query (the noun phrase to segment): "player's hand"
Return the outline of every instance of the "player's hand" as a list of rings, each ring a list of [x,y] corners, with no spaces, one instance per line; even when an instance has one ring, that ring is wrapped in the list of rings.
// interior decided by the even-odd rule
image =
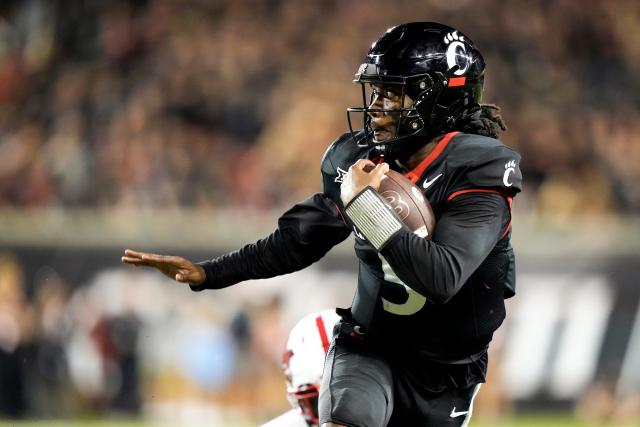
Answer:
[[[126,249],[124,255],[121,259],[122,263],[138,266],[147,266],[155,268],[170,278],[181,283],[187,283],[193,285],[200,285],[205,281],[206,275],[203,267],[179,256],[168,256],[142,252]]]
[[[381,180],[385,173],[389,171],[389,166],[386,162],[375,165],[372,161],[364,159],[360,159],[350,167],[348,171],[345,175],[341,187],[341,200],[345,206],[357,195],[368,186],[378,190]]]

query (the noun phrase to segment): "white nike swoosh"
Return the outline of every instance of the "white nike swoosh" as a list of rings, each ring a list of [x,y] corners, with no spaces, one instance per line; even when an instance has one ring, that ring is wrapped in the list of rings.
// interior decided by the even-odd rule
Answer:
[[[456,407],[454,407],[451,412],[450,415],[451,418],[455,418],[460,416],[468,414],[468,411],[464,411],[456,412]]]
[[[430,180],[428,180],[423,183],[423,187],[424,189],[428,189],[436,180],[440,178],[443,174],[442,173]]]

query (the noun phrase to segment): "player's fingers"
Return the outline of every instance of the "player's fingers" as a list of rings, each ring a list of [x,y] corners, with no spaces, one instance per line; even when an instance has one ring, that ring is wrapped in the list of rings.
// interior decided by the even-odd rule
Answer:
[[[149,265],[147,262],[138,258],[133,257],[123,256],[121,259],[122,263],[134,265]]]
[[[372,163],[368,164],[366,164],[362,169],[363,172],[369,173],[375,169],[375,165]]]
[[[190,278],[193,274],[193,270],[188,269],[184,268],[180,268],[175,272],[176,276],[181,276],[186,281],[190,279]]]
[[[136,258],[146,262],[146,265],[166,264],[173,265],[177,265],[178,261],[176,260],[180,257],[162,255],[158,254],[143,252],[135,251],[128,249],[125,252],[125,256],[131,258]]]
[[[141,258],[142,255],[146,253],[142,252],[136,251],[129,249],[125,249],[124,254],[126,255],[124,256],[130,257]]]
[[[389,165],[386,163],[380,163],[374,168],[372,172],[373,174],[379,176],[377,177],[381,177],[389,171]]]
[[[147,253],[141,254],[141,259],[147,261],[160,264],[167,264],[172,266],[181,267],[184,263],[184,259],[180,257],[155,254]]]
[[[205,279],[205,274],[197,269],[184,270],[180,270],[175,276],[175,280],[182,283],[195,284],[201,284]]]
[[[137,258],[146,261],[160,263],[167,263],[172,264],[173,258],[177,258],[176,257],[157,254],[137,251],[126,249],[125,252],[125,256],[133,258]]]
[[[175,276],[175,280],[182,283],[190,283],[198,281],[198,276],[196,272],[192,270],[188,270],[182,269],[177,272]]]
[[[354,163],[350,168],[350,170],[354,169],[359,170],[365,170],[366,167],[369,166],[372,168],[374,164],[371,160],[365,159],[360,159]]]

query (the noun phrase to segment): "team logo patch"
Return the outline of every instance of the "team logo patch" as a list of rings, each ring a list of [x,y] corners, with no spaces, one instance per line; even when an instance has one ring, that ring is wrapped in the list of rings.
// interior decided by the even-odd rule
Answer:
[[[334,181],[334,182],[338,183],[342,183],[347,172],[339,167],[336,169],[337,175]]]
[[[466,53],[466,47],[464,43],[464,36],[458,35],[458,31],[454,31],[444,36],[444,43],[448,45],[446,54],[447,66],[451,68],[457,65],[461,68],[454,72],[454,75],[461,76],[466,72],[471,64],[470,58]]]
[[[503,184],[507,187],[509,187],[513,185],[513,181],[510,181],[510,176],[515,173],[515,170],[517,165],[515,160],[511,160],[505,164],[505,171],[503,177]]]

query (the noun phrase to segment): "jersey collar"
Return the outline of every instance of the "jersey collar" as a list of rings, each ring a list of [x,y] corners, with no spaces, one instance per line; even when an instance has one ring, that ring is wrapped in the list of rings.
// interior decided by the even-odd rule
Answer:
[[[461,132],[455,131],[445,134],[444,136],[437,144],[431,153],[426,157],[412,170],[405,174],[406,177],[411,180],[411,182],[415,184],[420,178],[424,172],[442,153],[454,136],[458,135]]]

